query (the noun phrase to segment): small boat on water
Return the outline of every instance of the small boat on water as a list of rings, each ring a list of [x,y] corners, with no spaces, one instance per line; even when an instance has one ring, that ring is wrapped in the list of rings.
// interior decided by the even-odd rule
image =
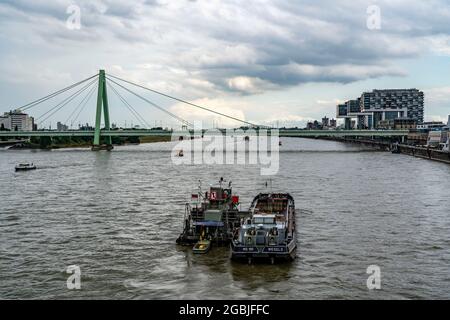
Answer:
[[[253,201],[250,210],[251,217],[246,219],[239,229],[236,231],[235,236],[231,242],[231,257],[233,260],[246,259],[250,265],[254,259],[269,259],[273,265],[276,260],[285,260],[292,261],[296,256],[296,251],[297,245],[296,240],[295,205],[293,197],[287,193],[260,193]]]
[[[193,250],[192,250],[194,254],[204,254],[208,253],[211,247],[211,241],[207,240],[201,240],[194,245]]]
[[[24,171],[35,170],[37,167],[32,163],[22,163],[15,166],[15,171]]]

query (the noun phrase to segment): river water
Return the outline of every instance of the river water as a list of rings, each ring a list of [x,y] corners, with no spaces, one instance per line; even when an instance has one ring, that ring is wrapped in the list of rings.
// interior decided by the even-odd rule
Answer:
[[[335,142],[284,138],[281,149],[279,174],[273,177],[273,190],[290,192],[296,200],[298,235],[298,258],[292,263],[272,266],[263,264],[249,265],[229,261],[228,248],[215,248],[206,256],[193,255],[190,248],[176,246],[175,241],[182,228],[184,205],[200,179],[205,187],[218,181],[220,177],[233,181],[234,192],[240,195],[243,210],[247,208],[254,196],[263,189],[267,177],[261,176],[258,165],[236,166],[210,166],[206,165],[174,166],[170,159],[171,143],[118,147],[112,152],[92,152],[87,150],[22,151],[0,150],[0,298],[8,299],[304,299],[401,299],[450,298],[450,165],[402,155],[371,151]],[[81,290],[67,290],[68,265],[78,265],[81,270]],[[381,271],[381,290],[369,290],[366,285],[369,265],[377,265]],[[14,165],[22,161],[33,162],[39,166],[34,172],[14,173]]]

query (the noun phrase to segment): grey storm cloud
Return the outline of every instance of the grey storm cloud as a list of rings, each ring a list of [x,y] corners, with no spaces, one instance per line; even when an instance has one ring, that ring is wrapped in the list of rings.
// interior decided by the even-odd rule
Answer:
[[[385,76],[405,76],[405,71],[398,67],[397,61],[407,58],[415,58],[427,53],[430,38],[450,35],[450,10],[446,0],[422,1],[418,0],[338,1],[327,0],[230,1],[147,0],[123,1],[116,0],[42,1],[7,0],[0,3],[0,13],[2,30],[8,30],[8,23],[18,25],[22,19],[24,28],[32,28],[42,39],[42,47],[67,48],[94,47],[110,54],[109,64],[120,65],[125,69],[134,69],[147,65],[147,70],[152,70],[156,64],[166,66],[155,75],[162,81],[172,81],[181,75],[198,79],[184,84],[189,87],[209,83],[219,91],[237,91],[243,93],[252,93],[310,82],[334,82],[343,83]],[[69,4],[77,4],[81,7],[83,28],[80,32],[68,32],[62,27],[66,16],[65,10]],[[381,30],[368,30],[366,23],[368,17],[367,8],[374,3],[381,8]],[[114,58],[114,50],[121,51],[120,57]],[[29,19],[37,15],[36,21]],[[124,61],[128,52],[129,60]]]

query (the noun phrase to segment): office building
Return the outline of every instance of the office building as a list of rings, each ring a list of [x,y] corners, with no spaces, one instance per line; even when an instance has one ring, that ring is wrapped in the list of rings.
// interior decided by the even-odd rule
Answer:
[[[416,89],[390,89],[386,90],[374,90],[371,92],[364,92],[359,99],[351,100],[337,106],[337,118],[345,118],[345,126],[347,129],[351,127],[351,119],[356,119],[357,129],[367,129],[378,128],[381,121],[384,125],[386,120],[393,120],[399,118],[408,118],[413,120],[418,124],[423,123],[424,115],[424,96],[423,92]]]
[[[380,121],[378,127],[379,129],[392,130],[407,130],[416,129],[417,124],[415,123],[417,122],[413,119],[407,118],[397,118],[393,119],[385,120]]]
[[[29,116],[29,115],[24,113],[19,110],[15,110],[6,113],[0,117],[0,124],[5,130],[18,131],[33,131],[34,127],[34,118]]]
[[[57,122],[57,131],[68,131],[68,126],[61,123],[62,122]]]
[[[10,130],[11,126],[11,119],[10,117],[5,115],[6,116],[0,116],[0,129],[5,130]]]
[[[330,128],[336,129],[335,128],[337,127],[337,123],[336,119],[331,119],[330,122]]]
[[[438,121],[435,121],[431,122],[425,122],[419,125],[417,125],[417,129],[426,130],[432,130],[432,131],[436,130],[440,130],[444,127],[447,126],[442,122]]]

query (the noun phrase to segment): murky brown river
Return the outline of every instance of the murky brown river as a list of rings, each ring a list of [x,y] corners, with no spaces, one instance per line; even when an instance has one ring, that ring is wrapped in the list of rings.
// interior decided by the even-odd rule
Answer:
[[[273,190],[290,192],[296,200],[298,233],[298,259],[291,264],[269,265],[249,265],[230,262],[228,248],[215,248],[206,256],[194,256],[189,248],[176,246],[175,241],[181,231],[184,205],[201,179],[205,187],[216,183],[220,177],[233,181],[234,191],[240,195],[243,209],[248,207],[252,198],[264,188],[265,177],[261,176],[258,166],[174,166],[170,160],[171,143],[120,147],[109,153],[83,150],[33,151],[0,151],[0,299],[78,299],[82,298],[117,299],[334,299],[450,298],[450,165],[389,153],[364,151],[355,147],[332,142],[300,139],[283,139],[279,174],[273,177]],[[368,265],[378,265],[381,270],[381,290],[369,291],[366,285]],[[81,269],[81,290],[68,290],[66,267],[77,264]],[[40,167],[34,172],[14,173],[14,165],[22,161],[34,162]]]

